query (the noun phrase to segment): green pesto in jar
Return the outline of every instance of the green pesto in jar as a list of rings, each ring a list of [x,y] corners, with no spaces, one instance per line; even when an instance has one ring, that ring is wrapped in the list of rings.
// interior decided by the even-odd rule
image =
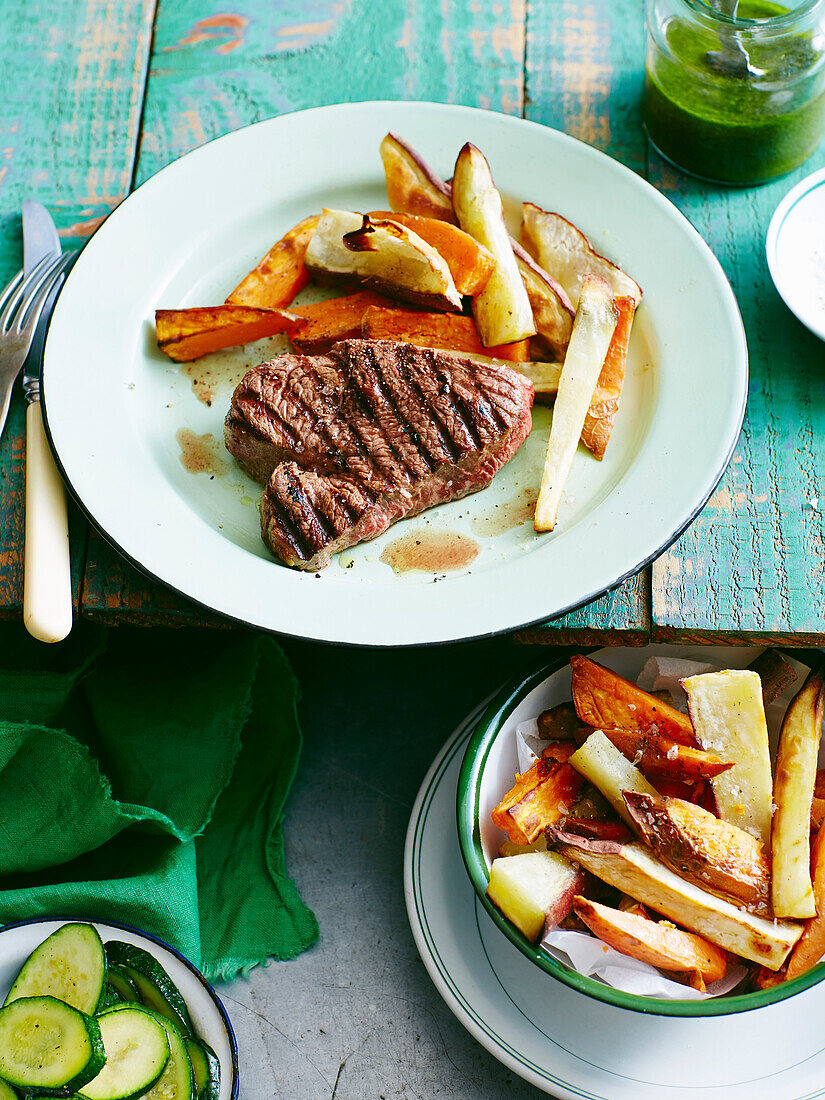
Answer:
[[[744,39],[751,65],[765,72],[763,77],[719,73],[706,63],[706,53],[720,50],[720,38],[712,29],[672,17],[664,27],[666,49],[655,42],[650,48],[647,65],[644,121],[650,140],[664,156],[689,172],[713,181],[736,184],[760,183],[786,173],[797,167],[815,151],[825,131],[825,85],[822,54],[816,50],[812,35],[798,33],[761,41]],[[740,0],[738,20],[766,19],[787,14],[788,9],[767,0]]]

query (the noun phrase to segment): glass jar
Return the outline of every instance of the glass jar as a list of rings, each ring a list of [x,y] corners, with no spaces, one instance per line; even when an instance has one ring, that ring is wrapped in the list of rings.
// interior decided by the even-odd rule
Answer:
[[[650,142],[666,159],[690,173],[713,182],[741,185],[761,183],[794,170],[814,152],[825,133],[825,0],[805,0],[790,6],[763,0],[740,0],[735,17],[723,13],[736,7],[727,0],[646,0],[647,46],[644,121]]]

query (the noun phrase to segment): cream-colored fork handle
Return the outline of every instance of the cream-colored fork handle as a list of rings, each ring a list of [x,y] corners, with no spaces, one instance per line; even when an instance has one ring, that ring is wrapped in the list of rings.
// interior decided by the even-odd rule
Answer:
[[[40,404],[36,400],[27,407],[27,423],[25,522],[24,624],[31,635],[41,641],[51,643],[64,639],[72,629],[72,597],[67,511],[65,491],[46,439]]]

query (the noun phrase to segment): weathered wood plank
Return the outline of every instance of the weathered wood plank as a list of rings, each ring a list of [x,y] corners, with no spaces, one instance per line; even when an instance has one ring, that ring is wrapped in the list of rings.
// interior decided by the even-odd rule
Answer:
[[[612,4],[582,3],[570,0],[549,4],[534,0],[528,6],[527,31],[525,117],[563,131],[598,148],[640,172],[646,165],[646,143],[642,129],[639,106],[643,81],[641,62],[645,44],[638,0],[617,0]],[[518,640],[542,644],[646,644],[650,629],[650,569],[646,569],[611,593],[542,627],[520,632]]]
[[[26,196],[39,199],[52,211],[65,247],[79,247],[130,187],[155,0],[78,0],[70,5],[58,0],[34,0],[26,5],[5,5],[0,51],[3,95],[0,99],[0,277],[4,283],[21,264],[20,206]],[[0,616],[18,615],[22,604],[25,434],[23,401],[18,388],[0,445],[0,516],[2,520],[2,543],[0,547]],[[79,591],[87,527],[77,513],[72,513],[72,573]]]
[[[770,279],[763,249],[769,219],[781,198],[797,180],[825,163],[825,148],[792,176],[760,188],[723,189],[688,178],[651,153],[650,178],[691,220],[719,258],[737,295],[746,329],[750,356],[750,379],[747,415],[737,449],[725,476],[696,522],[654,566],[652,615],[654,639],[778,639],[788,644],[815,644],[825,633],[823,518],[819,503],[825,494],[825,452],[821,445],[825,403],[824,346],[797,322],[778,297]]]
[[[490,7],[465,0],[457,4],[436,4],[428,0],[408,0],[404,3],[372,5],[363,0],[319,0],[272,5],[268,0],[240,0],[229,12],[205,17],[200,0],[159,0],[136,178],[141,182],[181,154],[230,130],[280,113],[329,103],[375,99],[416,99],[458,102],[519,114],[523,108],[524,0]],[[202,614],[176,598],[164,597],[105,542],[93,540],[83,595],[84,613],[114,622],[162,615],[167,622]]]

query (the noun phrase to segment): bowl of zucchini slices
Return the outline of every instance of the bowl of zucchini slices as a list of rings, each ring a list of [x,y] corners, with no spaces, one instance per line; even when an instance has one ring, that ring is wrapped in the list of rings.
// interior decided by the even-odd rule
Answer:
[[[0,936],[0,1100],[27,1100],[48,1096],[77,1100],[237,1100],[239,1089],[237,1045],[228,1016],[216,993],[193,965],[163,942],[122,924],[39,919],[6,926]]]

